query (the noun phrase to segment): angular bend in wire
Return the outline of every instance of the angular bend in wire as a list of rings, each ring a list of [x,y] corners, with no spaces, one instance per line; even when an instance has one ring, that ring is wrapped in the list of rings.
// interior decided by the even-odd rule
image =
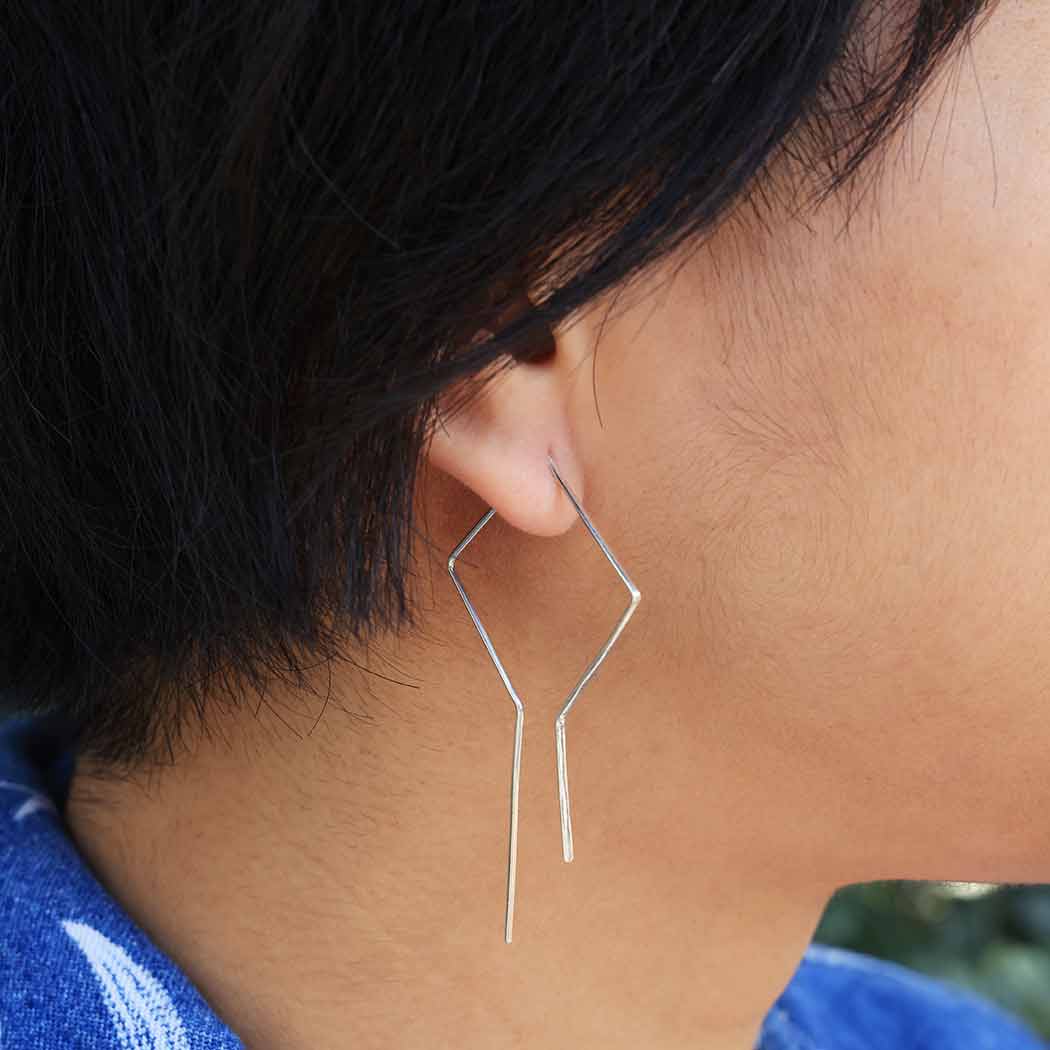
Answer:
[[[523,706],[495,649],[487,632],[455,571],[456,559],[494,515],[494,508],[490,508],[459,543],[449,556],[447,564],[451,577],[516,709],[515,730],[512,769],[510,807],[510,823],[505,922],[505,942],[511,944],[515,895],[520,773],[523,736]]]
[[[568,782],[566,732],[566,717],[581,693],[609,652],[633,614],[640,600],[641,593],[626,573],[560,474],[552,458],[548,456],[549,465],[592,537],[627,589],[630,596],[628,604],[611,633],[568,696],[555,721],[555,734],[559,796],[564,862],[571,862],[574,856]]]

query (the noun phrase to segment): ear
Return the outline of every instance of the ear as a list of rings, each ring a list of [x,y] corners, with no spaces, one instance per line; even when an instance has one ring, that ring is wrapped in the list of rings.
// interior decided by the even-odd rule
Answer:
[[[483,389],[448,417],[435,419],[428,449],[429,462],[470,488],[512,526],[538,536],[556,536],[568,530],[579,516],[551,468],[547,457],[552,457],[561,476],[580,502],[584,501],[583,474],[570,415],[570,363],[565,352],[555,343],[553,350],[540,360],[518,361],[484,385]]]

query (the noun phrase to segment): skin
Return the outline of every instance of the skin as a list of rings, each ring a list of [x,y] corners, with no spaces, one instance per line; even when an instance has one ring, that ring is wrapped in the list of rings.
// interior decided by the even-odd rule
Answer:
[[[884,878],[1050,881],[1050,702],[1050,356],[1044,326],[1050,255],[1047,23],[1030,4],[1003,2],[962,59],[946,65],[909,127],[889,146],[878,190],[860,200],[837,198],[803,223],[776,216],[762,228],[743,212],[702,249],[684,253],[559,329],[552,358],[515,368],[435,433],[416,498],[433,546],[417,545],[420,629],[359,657],[369,670],[318,670],[316,696],[277,690],[260,712],[215,710],[211,727],[174,766],[120,782],[96,782],[83,762],[74,780],[68,818],[78,844],[106,885],[254,1050],[562,1047],[745,1050],[797,964],[830,894],[843,883]],[[576,860],[561,861],[552,726],[557,709],[627,598],[545,466],[548,451],[643,594],[637,613],[568,720]],[[514,944],[502,942],[513,709],[445,571],[445,556],[490,504],[499,513],[461,562],[462,575],[527,707]]]

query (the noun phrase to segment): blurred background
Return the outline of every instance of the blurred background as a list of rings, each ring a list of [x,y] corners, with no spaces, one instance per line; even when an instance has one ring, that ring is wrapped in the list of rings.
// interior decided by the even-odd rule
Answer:
[[[907,882],[894,881],[859,884],[841,888],[831,899],[813,940],[869,954],[972,989],[1024,1018],[1038,1033],[1050,1038],[1050,886],[1022,886],[975,883]]]

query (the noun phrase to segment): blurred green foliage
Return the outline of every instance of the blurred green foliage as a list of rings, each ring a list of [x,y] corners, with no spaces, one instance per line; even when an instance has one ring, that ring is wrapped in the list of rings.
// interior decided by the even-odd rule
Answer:
[[[899,963],[915,970],[972,989],[1025,1019],[1039,1033],[1050,1038],[1050,887],[909,881],[864,883],[841,888],[830,901],[813,939]]]

